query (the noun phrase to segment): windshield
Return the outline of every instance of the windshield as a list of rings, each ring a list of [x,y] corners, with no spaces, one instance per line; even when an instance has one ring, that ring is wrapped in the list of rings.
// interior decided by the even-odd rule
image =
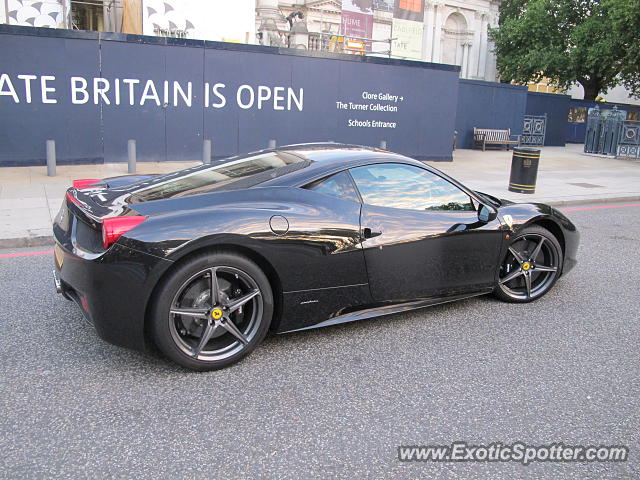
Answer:
[[[217,191],[233,190],[251,187],[309,165],[309,161],[287,152],[270,152],[242,158],[234,157],[216,162],[211,167],[204,167],[194,171],[192,169],[185,171],[184,175],[176,176],[172,174],[164,181],[159,177],[160,183],[155,183],[134,193],[129,199],[130,204],[161,199],[182,197],[192,195]]]

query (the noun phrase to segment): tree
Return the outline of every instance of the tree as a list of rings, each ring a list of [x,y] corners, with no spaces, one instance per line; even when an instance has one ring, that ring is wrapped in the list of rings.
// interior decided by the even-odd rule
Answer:
[[[498,70],[502,79],[525,83],[529,81],[540,81],[544,76],[563,89],[577,82],[583,86],[586,100],[595,100],[599,93],[604,94],[609,88],[622,84],[635,96],[640,97],[640,0],[504,0],[501,5],[499,27],[490,31],[490,35],[495,44]]]

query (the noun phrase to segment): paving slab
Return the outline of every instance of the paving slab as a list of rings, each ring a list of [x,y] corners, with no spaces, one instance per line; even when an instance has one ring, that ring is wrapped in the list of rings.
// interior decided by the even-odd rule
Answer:
[[[455,150],[453,162],[436,162],[431,164],[471,188],[513,201],[529,201],[563,205],[578,203],[606,201],[610,199],[640,200],[640,161],[619,159],[582,154],[582,145],[569,144],[565,147],[542,147],[535,194],[522,194],[508,191],[512,153],[506,150]]]

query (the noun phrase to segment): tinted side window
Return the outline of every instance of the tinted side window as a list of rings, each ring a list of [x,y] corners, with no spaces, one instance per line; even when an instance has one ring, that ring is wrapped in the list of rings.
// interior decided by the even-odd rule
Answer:
[[[469,196],[448,181],[426,170],[413,166],[401,164],[375,164],[351,169],[350,172],[360,192],[364,203],[380,206],[404,209],[423,210],[475,210]]]
[[[349,174],[343,171],[326,178],[318,180],[307,186],[305,188],[328,195],[351,200],[356,202],[360,202],[359,198]]]

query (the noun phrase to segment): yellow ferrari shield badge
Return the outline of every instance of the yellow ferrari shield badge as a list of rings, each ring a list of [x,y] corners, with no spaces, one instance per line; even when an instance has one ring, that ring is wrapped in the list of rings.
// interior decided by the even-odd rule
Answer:
[[[510,229],[513,225],[513,219],[511,215],[504,215],[503,218],[504,221]]]

